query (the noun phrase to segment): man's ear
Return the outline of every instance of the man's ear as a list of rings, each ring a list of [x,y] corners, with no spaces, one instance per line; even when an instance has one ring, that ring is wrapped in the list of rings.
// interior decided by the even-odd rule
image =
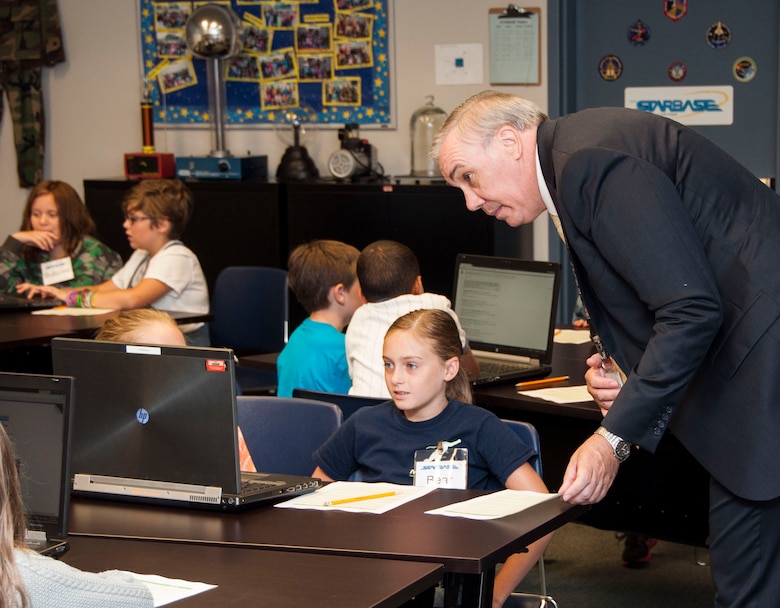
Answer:
[[[516,128],[509,125],[501,126],[496,134],[496,145],[502,150],[509,154],[514,159],[519,158],[522,154],[522,141],[519,133]]]
[[[412,295],[420,295],[424,293],[424,288],[422,282],[421,276],[419,274],[415,280],[414,284],[412,288]]]

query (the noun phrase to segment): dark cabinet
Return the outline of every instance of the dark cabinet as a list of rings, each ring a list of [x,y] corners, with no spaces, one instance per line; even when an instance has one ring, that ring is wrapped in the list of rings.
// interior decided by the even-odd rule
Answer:
[[[282,186],[282,218],[288,252],[300,244],[316,239],[334,239],[349,243],[360,249],[375,240],[390,239],[404,243],[412,249],[419,259],[425,290],[451,297],[455,259],[458,252],[494,255],[494,230],[495,220],[481,213],[472,213],[466,209],[462,192],[447,185],[413,185],[332,183],[286,184]],[[296,326],[306,315],[291,297],[291,325]]]
[[[289,251],[299,244],[316,239],[337,239],[360,248],[377,239],[390,239],[403,242],[414,250],[420,261],[424,287],[429,291],[451,296],[455,258],[457,253],[512,255],[505,246],[497,248],[497,240],[505,242],[523,239],[525,252],[530,246],[529,233],[508,228],[482,213],[468,212],[461,191],[446,185],[364,184],[325,182],[301,184],[282,184],[247,181],[196,181],[187,182],[194,194],[195,206],[193,217],[182,239],[198,256],[211,290],[220,269],[233,265],[258,265],[285,268]],[[123,217],[121,206],[125,193],[137,182],[118,180],[84,180],[85,202],[98,227],[98,237],[127,259],[131,252],[122,227]],[[291,297],[291,324],[294,328],[306,315]]]
[[[495,220],[481,213],[473,213],[466,210],[462,192],[446,185],[335,184],[287,184],[282,187],[284,191],[283,213],[288,249],[317,238],[331,238],[349,243],[360,249],[378,239],[391,239],[408,245],[416,254],[420,262],[425,290],[451,296],[455,258],[458,253],[494,255],[494,229]]]
[[[280,244],[280,223],[277,185],[263,182],[231,182],[196,181],[188,183],[194,198],[193,216],[181,239],[198,257],[211,291],[220,269],[232,265],[255,265],[280,267],[284,264]],[[84,180],[85,204],[98,227],[98,238],[121,254],[126,261],[131,252],[123,227],[122,202],[126,193],[136,182],[124,180]]]

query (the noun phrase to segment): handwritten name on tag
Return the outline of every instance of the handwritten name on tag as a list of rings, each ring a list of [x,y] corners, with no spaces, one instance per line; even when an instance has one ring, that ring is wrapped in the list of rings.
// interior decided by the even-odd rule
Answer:
[[[70,256],[50,261],[41,263],[42,281],[44,285],[52,285],[72,280],[75,277]]]
[[[468,463],[468,448],[451,448],[447,450],[433,449],[419,450],[415,451],[414,485],[426,487],[441,487],[455,489],[467,489]]]

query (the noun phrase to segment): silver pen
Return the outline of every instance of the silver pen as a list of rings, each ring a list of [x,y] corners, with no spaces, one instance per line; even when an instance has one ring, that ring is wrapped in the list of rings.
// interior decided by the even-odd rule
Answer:
[[[605,348],[599,336],[594,334],[591,338],[601,359],[601,370],[604,377],[615,379],[621,388],[623,385],[623,379],[614,362],[614,361]]]

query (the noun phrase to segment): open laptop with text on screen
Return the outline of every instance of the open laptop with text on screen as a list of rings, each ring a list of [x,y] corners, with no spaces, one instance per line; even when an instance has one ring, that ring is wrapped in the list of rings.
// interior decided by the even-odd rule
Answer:
[[[73,492],[102,497],[144,502],[163,503],[230,510],[255,504],[266,503],[314,490],[320,484],[314,477],[240,472],[238,456],[234,355],[231,349],[140,345],[77,339],[57,338],[51,342],[54,370],[76,377],[76,397],[79,403],[74,416],[71,470],[74,477]]]
[[[473,384],[525,380],[542,378],[550,374],[561,269],[560,265],[554,262],[532,261],[501,257],[457,254],[453,292],[453,307],[465,332],[471,348],[480,366],[480,378]]]
[[[0,373],[0,422],[10,439],[15,453],[27,520],[26,546],[44,555],[57,557],[68,551],[67,530],[70,489],[69,469],[70,427],[74,394],[74,380],[69,377],[11,373]]]

